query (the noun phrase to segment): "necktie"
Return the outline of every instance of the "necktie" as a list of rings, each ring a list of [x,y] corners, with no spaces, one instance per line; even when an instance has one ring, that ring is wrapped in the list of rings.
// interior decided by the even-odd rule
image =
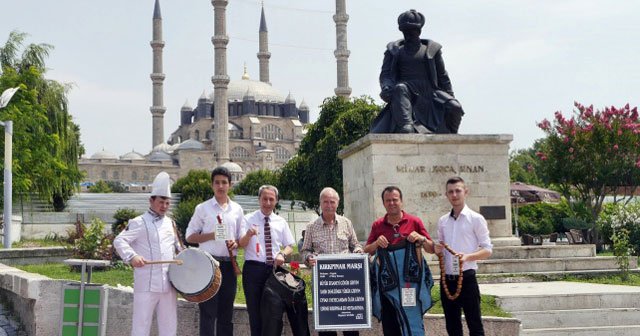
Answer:
[[[272,253],[271,231],[270,229],[269,218],[270,217],[264,217],[265,222],[264,225],[264,233],[265,245],[266,263],[269,265],[273,265],[274,261]]]

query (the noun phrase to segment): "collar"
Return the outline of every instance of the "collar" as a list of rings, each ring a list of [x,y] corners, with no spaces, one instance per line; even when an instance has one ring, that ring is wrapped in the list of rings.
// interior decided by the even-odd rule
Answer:
[[[152,209],[150,207],[147,212],[150,214],[154,221],[156,221],[164,218],[165,216],[166,215],[161,215]]]
[[[458,218],[454,217],[454,209],[452,208],[449,214],[449,217],[454,219],[455,220],[459,219],[462,216],[467,217],[470,210],[466,204],[465,204],[463,208],[460,212]]]
[[[320,217],[323,225],[332,225],[332,224],[329,223],[325,221],[323,216],[321,213]],[[338,222],[338,216],[339,216],[336,212],[334,220],[333,226],[334,225],[337,226]]]
[[[211,199],[213,203],[215,207],[216,206],[224,211],[225,210],[220,204],[215,197],[212,197]],[[227,208],[228,210],[231,205],[231,200],[227,195]]]
[[[273,218],[272,217],[273,213],[272,211],[270,215],[266,215],[260,210],[258,210],[259,215],[260,213],[260,218],[263,219],[266,217],[268,217],[270,222],[271,222]]]
[[[403,224],[406,218],[406,214],[403,209],[402,211],[401,209],[402,216],[400,220],[397,224],[399,226]],[[396,225],[390,223],[388,220],[388,214],[385,214],[384,219],[384,224],[392,227]]]

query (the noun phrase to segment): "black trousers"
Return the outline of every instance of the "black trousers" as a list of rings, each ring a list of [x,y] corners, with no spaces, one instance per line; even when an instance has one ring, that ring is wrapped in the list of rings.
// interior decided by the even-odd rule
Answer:
[[[222,278],[221,284],[217,294],[210,299],[204,302],[198,304],[200,313],[200,336],[223,335],[233,335],[233,325],[232,321],[234,308],[234,302],[237,289],[237,279],[230,261],[219,261]]]
[[[261,313],[262,321],[262,336],[278,336],[282,335],[283,325],[283,314],[286,312],[292,332],[294,336],[310,336],[308,321],[309,317],[306,296],[303,288],[297,292],[293,292],[278,281],[272,274],[267,280],[263,292],[261,304],[262,309]]]
[[[322,332],[318,332],[318,336],[337,336],[338,334],[338,332],[334,331],[324,331]],[[343,331],[343,336],[359,336],[359,332],[357,331]]]
[[[390,301],[380,292],[381,305],[382,309],[381,314],[382,315],[381,322],[383,330],[383,335],[402,335],[402,331],[399,323],[396,310]]]
[[[475,274],[475,270],[468,270],[463,272],[463,280],[461,294],[456,300],[452,301],[447,298],[443,289],[440,290],[441,296],[441,300],[444,312],[447,332],[449,336],[459,336],[463,335],[461,316],[462,311],[464,311],[466,321],[469,331],[469,336],[485,336],[481,318],[480,299],[480,293],[479,288]],[[445,282],[451,294],[455,293],[457,286],[457,277],[445,279]]]
[[[250,260],[245,262],[243,268],[243,289],[245,294],[247,310],[249,317],[251,336],[261,336],[262,330],[261,310],[260,308],[263,291],[266,281],[272,273],[273,267],[264,263]]]

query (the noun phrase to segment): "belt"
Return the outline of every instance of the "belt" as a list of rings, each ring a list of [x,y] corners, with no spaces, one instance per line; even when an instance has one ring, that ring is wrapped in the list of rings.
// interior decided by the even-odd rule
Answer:
[[[463,271],[463,278],[473,276],[475,276],[476,272],[476,270],[472,269],[468,269],[470,270]],[[460,275],[455,275],[445,274],[445,279],[448,281],[457,281],[459,276]]]

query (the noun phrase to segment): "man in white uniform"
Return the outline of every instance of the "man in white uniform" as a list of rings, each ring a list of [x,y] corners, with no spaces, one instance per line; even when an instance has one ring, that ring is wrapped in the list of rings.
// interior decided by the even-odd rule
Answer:
[[[131,336],[149,336],[153,314],[156,308],[159,336],[175,336],[177,332],[177,306],[176,293],[169,282],[168,273],[169,264],[147,264],[147,261],[172,260],[181,246],[173,220],[165,216],[170,204],[170,176],[165,172],[160,172],[155,179],[152,186],[149,211],[129,221],[127,228],[120,233],[114,240],[113,244],[118,253],[124,261],[130,263],[134,268],[134,301]]]

